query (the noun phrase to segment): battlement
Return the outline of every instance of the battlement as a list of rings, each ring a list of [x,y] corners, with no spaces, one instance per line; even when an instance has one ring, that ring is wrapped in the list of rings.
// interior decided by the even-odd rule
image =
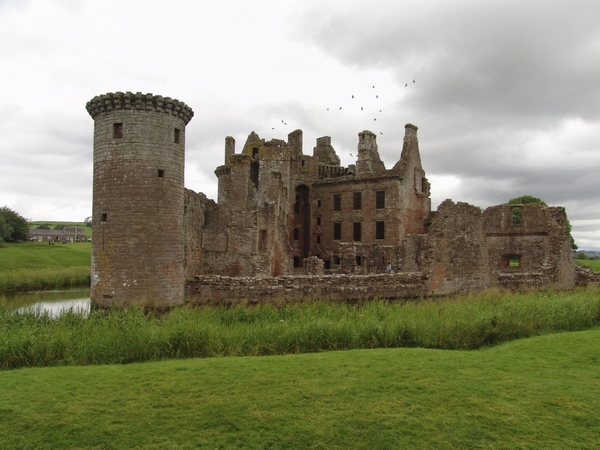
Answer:
[[[178,100],[150,93],[144,94],[140,92],[135,93],[129,92],[117,92],[115,93],[109,93],[95,97],[86,104],[86,109],[93,119],[98,115],[105,112],[111,112],[117,110],[129,110],[152,111],[168,114],[181,118],[187,126],[194,114],[193,110],[184,103]]]

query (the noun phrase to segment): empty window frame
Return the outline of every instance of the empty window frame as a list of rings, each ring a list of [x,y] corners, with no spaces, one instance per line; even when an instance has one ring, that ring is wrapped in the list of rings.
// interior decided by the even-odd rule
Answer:
[[[316,236],[316,243],[319,244],[321,243],[321,236]]]
[[[385,239],[385,222],[383,221],[377,221],[376,223],[375,221],[376,235],[376,239]]]
[[[335,222],[337,223],[333,223],[333,239],[336,240],[341,240],[341,235],[342,223],[340,222]]]
[[[107,220],[107,213],[102,213],[101,216],[101,220],[102,222],[106,222]]]
[[[166,172],[162,169],[158,169],[158,177],[160,178],[164,178],[164,172]]]
[[[316,220],[317,227],[318,226],[322,225],[321,224],[321,217],[317,217]]]
[[[174,143],[179,144],[180,142],[180,129],[175,128],[174,131]]]
[[[353,240],[356,241],[361,241],[361,224],[362,226],[361,222],[357,222],[353,223]]]
[[[511,254],[507,255],[503,255],[502,258],[502,262],[505,267],[520,267],[521,265],[521,255]]]
[[[341,211],[341,194],[334,194],[333,197],[333,211]]]
[[[293,233],[293,238],[294,240],[298,240],[299,238],[299,230],[298,228],[294,228]]]
[[[376,191],[376,209],[384,209],[385,207],[385,191]]]
[[[318,199],[317,202],[317,207],[320,208],[321,206],[321,199]]]
[[[356,256],[356,266],[362,266],[362,257],[360,256]]]
[[[113,123],[113,138],[116,139],[121,139],[123,136],[123,123]]]
[[[362,199],[361,192],[354,192],[353,195],[353,209],[356,210],[360,210],[361,208],[361,201]]]

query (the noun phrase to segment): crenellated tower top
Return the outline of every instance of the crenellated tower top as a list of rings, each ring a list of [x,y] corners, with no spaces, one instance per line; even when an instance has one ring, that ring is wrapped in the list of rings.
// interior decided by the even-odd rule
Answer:
[[[95,97],[86,104],[86,109],[94,120],[98,114],[105,112],[111,112],[117,110],[137,110],[154,111],[167,114],[178,117],[184,121],[186,126],[194,115],[193,110],[187,105],[179,100],[150,93],[143,94],[140,92],[135,93],[129,92],[117,92],[115,93],[109,93]]]

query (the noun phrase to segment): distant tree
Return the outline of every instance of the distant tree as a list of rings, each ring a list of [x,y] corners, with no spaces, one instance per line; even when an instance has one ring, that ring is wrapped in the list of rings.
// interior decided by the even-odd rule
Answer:
[[[582,260],[587,260],[589,259],[586,253],[582,252],[578,252],[575,256],[575,259]]]
[[[44,224],[42,224],[37,227],[36,229],[41,229],[50,230],[50,224],[48,223]]]
[[[27,220],[19,214],[6,206],[0,207],[0,239],[6,241],[10,241],[27,240],[28,228]]]
[[[510,200],[509,201],[508,203],[512,205],[523,204],[529,204],[533,203],[536,204],[540,204],[544,206],[548,206],[547,205],[544,201],[539,198],[529,195],[525,195],[523,196],[517,197]]]
[[[530,204],[532,203],[547,206],[545,202],[539,198],[529,195],[523,195],[525,196],[516,197],[508,201],[508,204],[513,205]],[[571,233],[572,228],[568,218],[565,225],[565,228],[569,236],[571,247],[573,250],[577,250],[578,248]],[[521,219],[521,212],[520,208],[513,208],[513,223],[520,223]]]
[[[53,229],[56,230],[62,230],[68,225],[64,224],[56,224]]]
[[[87,227],[92,227],[92,218],[90,215],[89,217],[85,218],[84,222]]]

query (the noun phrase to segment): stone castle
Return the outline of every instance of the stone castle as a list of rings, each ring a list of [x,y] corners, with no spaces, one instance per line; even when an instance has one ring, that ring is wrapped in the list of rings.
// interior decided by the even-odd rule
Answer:
[[[132,304],[163,308],[190,302],[266,301],[278,298],[298,299],[312,297],[352,300],[374,297],[391,298],[450,294],[493,287],[503,288],[542,287],[568,290],[577,284],[577,271],[573,260],[564,208],[535,205],[499,205],[485,209],[448,200],[431,212],[430,186],[421,163],[416,126],[408,123],[397,163],[387,170],[380,158],[375,134],[368,131],[359,132],[357,163],[343,168],[328,136],[318,138],[311,155],[304,154],[302,130],[292,131],[285,140],[264,140],[252,131],[238,154],[234,138],[225,137],[223,164],[217,167],[218,201],[184,188],[185,127],[194,115],[192,109],[178,100],[150,94],[117,92],[98,96],[86,104],[94,122],[93,232],[92,257],[92,304],[99,307]],[[385,273],[390,264],[396,273]]]

